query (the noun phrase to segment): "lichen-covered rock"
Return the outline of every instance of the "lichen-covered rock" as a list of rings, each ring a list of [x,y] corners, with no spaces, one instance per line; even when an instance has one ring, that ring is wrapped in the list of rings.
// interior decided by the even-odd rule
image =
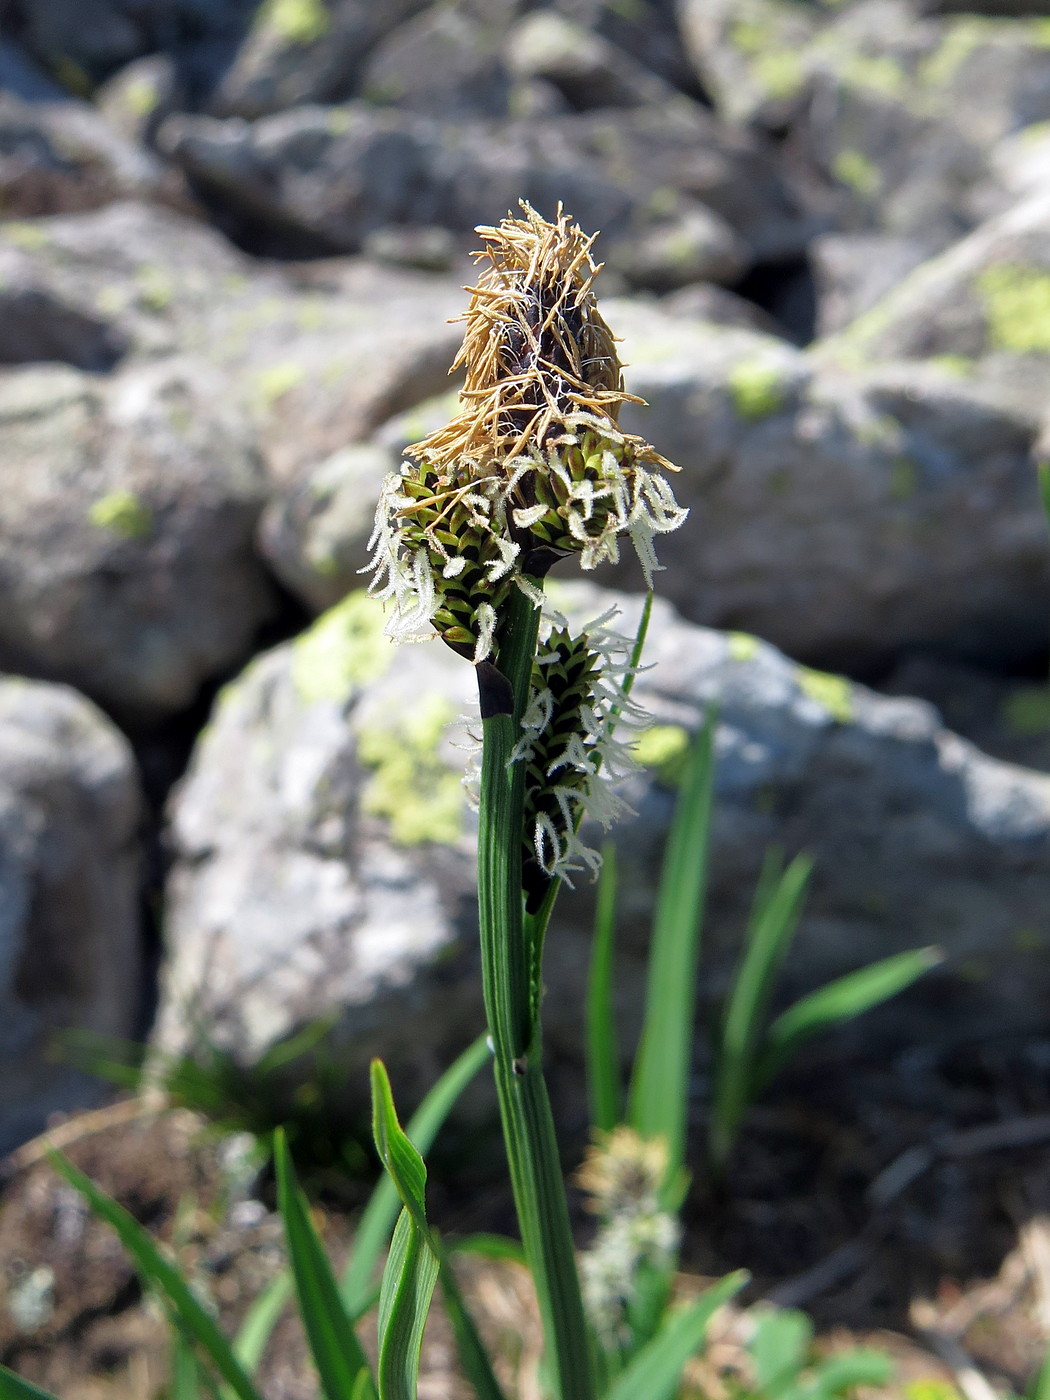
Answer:
[[[0,679],[0,1117],[0,1153],[44,1128],[48,1113],[78,1108],[98,1097],[100,1084],[53,1060],[48,1040],[57,1031],[73,1028],[128,1038],[138,1030],[144,1002],[139,917],[139,852],[137,838],[142,808],[134,761],[128,742],[93,705],[67,688],[5,676]]]
[[[676,90],[633,56],[599,34],[590,31],[549,9],[528,14],[507,37],[504,53],[510,71],[522,81],[541,80],[554,86],[575,110],[660,103],[674,100]]]
[[[1045,528],[1036,493],[1035,456],[1043,409],[963,371],[955,361],[848,368],[752,332],[690,323],[627,300],[605,303],[609,324],[623,338],[628,387],[648,400],[649,408],[626,407],[624,425],[643,434],[683,470],[674,491],[693,512],[688,527],[660,541],[661,591],[694,620],[756,632],[799,658],[846,669],[880,663],[904,647],[931,647],[964,655],[1016,659],[1039,647],[1045,631],[1047,572]],[[612,576],[634,582],[633,565],[625,559]]]
[[[255,118],[306,103],[340,102],[353,95],[369,52],[384,35],[425,7],[426,0],[333,0],[271,0],[257,8],[252,23],[235,58],[210,96],[209,105],[214,114]]]
[[[25,101],[0,89],[0,208],[6,220],[93,209],[118,198],[165,198],[175,202],[182,198],[182,183],[176,172],[166,170],[152,155],[121,137],[89,103],[76,101]]]
[[[241,419],[239,430],[256,443],[271,476],[285,481],[347,443],[367,435],[385,419],[442,388],[461,333],[446,322],[462,307],[461,278],[441,277],[358,262],[324,262],[289,268],[261,266],[234,248],[216,231],[167,209],[127,201],[81,216],[0,224],[0,268],[13,292],[24,286],[47,308],[47,319],[34,327],[35,345],[14,326],[0,326],[0,358],[35,360],[49,346],[55,358],[100,369],[114,347],[124,350],[128,364],[187,354],[212,368],[218,393]]]
[[[302,107],[251,123],[196,116],[173,116],[162,126],[158,140],[222,217],[247,240],[280,251],[355,251],[370,232],[389,224],[438,224],[463,235],[526,198],[542,212],[553,214],[558,201],[571,199],[573,216],[587,229],[601,229],[610,242],[631,228],[675,216],[679,198],[705,204],[729,224],[757,261],[797,257],[811,228],[780,175],[773,151],[755,136],[723,129],[702,106],[683,97],[669,105],[581,113],[528,121],[467,119],[445,123],[410,112],[353,101],[339,107]]]
[[[170,810],[176,861],[167,898],[167,955],[158,1043],[170,1050],[188,1048],[200,1031],[247,1061],[312,1018],[339,1013],[333,1045],[351,1098],[364,1099],[368,1056],[380,1052],[417,1095],[451,1051],[481,1025],[473,885],[474,823],[458,785],[465,758],[454,742],[470,724],[446,725],[473,703],[472,668],[439,644],[390,649],[375,604],[354,594],[296,641],[264,655],[223,693]],[[948,953],[948,974],[864,1025],[863,1036],[951,1039],[963,1018],[969,1031],[1043,1023],[1048,990],[1042,912],[1050,895],[1050,779],[989,759],[943,728],[934,709],[922,702],[882,698],[841,678],[800,667],[749,635],[708,632],[657,603],[636,695],[656,718],[639,752],[646,765],[626,790],[635,812],[616,829],[622,872],[618,951],[624,1024],[637,1025],[657,873],[683,748],[713,703],[718,706],[716,798],[704,997],[718,995],[737,950],[764,847],[773,842],[814,855],[817,870],[787,981],[793,991],[900,949],[939,941]],[[593,899],[584,890],[561,898],[548,940],[546,1035],[554,1052],[576,1056]],[[641,601],[578,585],[555,590],[555,602],[582,619],[620,603],[627,633],[636,625]]]
[[[261,465],[239,416],[224,401],[223,392],[201,364],[173,359],[126,370],[110,383],[57,365],[0,373],[0,666],[37,677],[68,681],[132,723],[149,722],[190,705],[203,681],[242,659],[272,606],[271,590],[252,549],[252,536],[264,493]]]
[[[951,356],[962,371],[977,369],[995,378],[1004,394],[1028,390],[1034,408],[1045,404],[1050,348],[1050,198],[1044,190],[1021,201],[987,222],[939,256],[923,263],[877,304],[826,345],[823,352],[830,359],[853,361],[900,358],[921,359]]]

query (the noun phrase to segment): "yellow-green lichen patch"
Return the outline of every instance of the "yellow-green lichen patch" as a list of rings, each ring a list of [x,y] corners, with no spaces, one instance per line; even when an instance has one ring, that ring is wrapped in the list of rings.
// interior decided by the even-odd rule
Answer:
[[[835,158],[832,165],[832,173],[837,180],[863,198],[869,198],[878,193],[881,183],[881,176],[877,166],[859,150],[850,149],[840,152]]]
[[[657,780],[665,786],[673,787],[677,785],[684,769],[689,747],[689,733],[680,725],[654,725],[640,733],[633,746],[634,758],[641,766],[652,769]]]
[[[37,251],[45,247],[48,241],[47,236],[43,229],[32,223],[21,221],[12,221],[3,225],[2,232],[5,239],[14,246],[27,251]]]
[[[937,49],[921,64],[918,75],[921,83],[931,88],[940,88],[948,84],[955,78],[963,64],[974,51],[990,41],[996,32],[1003,32],[1003,27],[989,20],[976,17],[968,17],[949,25],[943,39]]]
[[[304,703],[345,702],[355,687],[376,679],[386,671],[393,657],[393,649],[383,630],[384,624],[382,607],[363,590],[357,590],[327,611],[293,643],[291,675],[298,695]]]
[[[751,634],[738,631],[728,633],[727,637],[729,656],[733,661],[744,662],[751,660],[757,655],[759,648],[759,643],[757,638]]]
[[[123,98],[126,109],[136,117],[143,119],[149,116],[156,108],[159,100],[159,93],[155,86],[144,80],[130,82],[124,91]]]
[[[974,374],[975,362],[973,358],[955,354],[943,354],[930,357],[926,363],[944,374],[954,378],[964,378]]]
[[[919,1377],[907,1383],[902,1387],[906,1400],[962,1400],[961,1394],[954,1384],[937,1376]]]
[[[322,0],[268,0],[255,23],[270,30],[287,43],[298,45],[309,44],[323,37],[328,31],[331,21],[330,16]]]
[[[263,404],[268,407],[274,404],[303,381],[306,372],[303,365],[289,361],[276,364],[259,373],[256,382],[259,396]]]
[[[904,99],[908,88],[908,79],[905,69],[890,57],[854,53],[844,57],[838,66],[836,77],[846,86],[868,90],[888,98]]]
[[[990,343],[993,348],[1021,353],[1050,353],[1050,273],[1042,269],[1021,264],[1000,264],[988,268],[978,275],[975,285],[983,304]]]
[[[776,100],[787,100],[799,93],[805,81],[805,69],[798,52],[788,49],[780,49],[761,53],[753,61],[752,74],[756,82],[768,96]]]
[[[750,421],[764,418],[777,412],[784,404],[786,395],[782,372],[767,360],[760,358],[750,358],[741,361],[733,367],[728,376],[728,383],[734,408],[740,417]]]
[[[143,539],[149,535],[153,526],[153,515],[149,507],[142,503],[132,491],[124,489],[110,492],[91,505],[88,511],[88,518],[93,525],[110,531],[126,539]]]
[[[796,673],[797,683],[805,695],[819,704],[839,723],[849,723],[853,717],[853,694],[851,682],[845,677],[800,666]]]
[[[1001,708],[1002,721],[1015,735],[1031,737],[1050,732],[1050,687],[1034,686],[1017,689],[1006,699]]]
[[[465,798],[460,774],[450,769],[436,751],[446,726],[454,719],[456,710],[446,698],[433,694],[422,697],[388,726],[365,729],[357,733],[357,757],[373,771],[361,795],[361,811],[389,821],[391,838],[401,846],[413,846],[428,842],[455,844],[461,834]]]
[[[162,311],[170,305],[174,296],[174,285],[168,272],[159,266],[142,265],[136,269],[135,280],[139,302],[151,310]]]

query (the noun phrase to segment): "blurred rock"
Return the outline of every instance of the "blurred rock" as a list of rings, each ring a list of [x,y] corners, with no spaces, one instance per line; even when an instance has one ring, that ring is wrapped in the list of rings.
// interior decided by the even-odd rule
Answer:
[[[206,91],[231,60],[259,0],[107,0],[8,0],[4,22],[29,52],[71,91],[86,97],[97,84],[131,61],[164,49],[175,58],[183,80],[194,93]],[[281,5],[270,0],[270,8],[281,9]]]
[[[934,251],[919,240],[875,233],[826,234],[814,240],[810,252],[817,293],[817,334],[822,337],[836,333],[873,306]]]
[[[860,360],[952,357],[959,372],[973,371],[977,361],[996,380],[1003,395],[1021,396],[1038,413],[1045,407],[1050,346],[1050,195],[1043,190],[989,221],[941,255],[920,265],[898,286],[825,348],[828,358]]]
[[[446,724],[472,702],[473,672],[439,644],[391,650],[381,637],[373,603],[355,594],[294,642],[264,655],[224,693],[171,809],[176,860],[168,895],[168,955],[158,1039],[167,1049],[192,1047],[195,1030],[247,1061],[300,1025],[338,1011],[334,1047],[351,1097],[364,1100],[368,1056],[380,1052],[416,1097],[442,1061],[481,1024],[473,894],[473,821],[459,792],[463,759]],[[719,635],[684,622],[658,602],[636,692],[678,753],[712,701],[719,706],[717,796],[709,917],[706,922],[703,1026],[736,955],[764,848],[771,841],[813,853],[817,872],[786,982],[793,993],[875,957],[937,940],[949,954],[948,971],[862,1024],[865,1045],[920,1037],[924,1045],[1045,1021],[1045,935],[1037,933],[1050,891],[1050,778],[991,760],[942,727],[935,711],[918,701],[884,699],[836,677],[803,669],[748,635]],[[658,861],[672,810],[674,780],[667,765],[645,770],[627,788],[636,814],[615,831],[622,865],[617,978],[626,1040],[638,1024]],[[548,942],[545,1037],[552,1055],[576,1058],[593,898],[582,893],[560,901]],[[619,602],[626,633],[636,625],[640,600],[578,587],[559,590],[555,601],[587,617]]]
[[[96,208],[115,199],[133,197],[179,199],[181,183],[174,172],[167,172],[154,157],[121,138],[92,106],[81,102],[24,102],[10,93],[0,92],[0,205],[5,219],[16,219]]]
[[[892,364],[865,371],[858,362],[827,364],[780,341],[743,330],[690,323],[627,300],[605,303],[609,324],[623,338],[628,387],[649,401],[649,409],[627,406],[622,420],[683,468],[674,490],[693,511],[689,527],[659,542],[661,591],[694,620],[755,632],[800,658],[846,670],[881,665],[902,647],[932,645],[959,655],[1013,660],[1044,644],[1048,575],[1044,529],[1035,486],[1034,454],[1043,408],[1012,401],[994,384],[960,371],[956,363]],[[625,558],[611,576],[640,586],[634,560]]]
[[[614,246],[607,257],[610,267],[624,275],[631,284],[659,292],[671,291],[697,282],[736,283],[748,269],[751,262],[748,248],[726,221],[701,205],[694,204],[684,208],[673,218],[653,224],[635,237],[628,237]]]
[[[398,468],[398,454],[378,444],[362,444],[340,450],[272,499],[260,521],[259,548],[281,582],[313,612],[320,612],[338,602],[349,590],[360,585],[360,571],[368,565],[369,554],[365,546],[372,529],[379,489],[386,474]]]
[[[474,0],[440,0],[381,39],[364,64],[358,94],[370,103],[447,119],[462,116],[502,116],[508,113],[509,75],[502,56],[507,21],[514,14],[510,5],[487,6]]]
[[[0,247],[0,365],[47,361],[64,362],[80,369],[102,371],[110,370],[127,349],[127,342],[118,329],[101,316],[94,315],[35,278],[31,259],[22,251],[9,245]]]
[[[806,73],[804,54],[820,23],[820,9],[786,0],[678,0],[678,13],[685,49],[704,88],[720,112],[732,123],[756,123],[772,130],[782,128],[797,111],[805,89]]]
[[[93,705],[67,688],[7,677],[0,680],[0,995],[3,1028],[0,1039],[0,1153],[42,1130],[50,1112],[79,1108],[99,1098],[101,1084],[53,1061],[48,1044],[55,1031],[74,1028],[128,1038],[138,1031],[144,1003],[139,925],[139,853],[136,839],[141,812],[134,760],[128,743]]]
[[[252,536],[263,497],[263,476],[248,428],[203,364],[175,360],[127,369],[109,384],[58,365],[0,373],[0,555],[0,664],[7,669],[73,684],[132,724],[149,723],[190,705],[204,681],[241,660],[273,605],[269,586],[252,550]]]
[[[106,335],[127,349],[131,362],[186,355],[211,368],[216,396],[225,398],[244,441],[258,443],[270,475],[285,481],[347,443],[368,435],[382,420],[443,388],[462,332],[446,323],[462,306],[461,278],[440,278],[358,262],[320,262],[301,267],[262,267],[235,250],[217,232],[162,208],[118,203],[91,215],[0,226],[0,266],[16,258],[20,277],[73,313],[107,326]]]
[[[335,108],[305,107],[252,123],[185,116],[169,118],[158,140],[244,245],[286,254],[357,250],[366,236],[387,225],[438,225],[464,235],[526,199],[549,217],[559,201],[570,200],[574,217],[609,240],[677,216],[681,202],[704,204],[728,223],[756,261],[775,261],[799,255],[812,228],[780,176],[773,150],[757,138],[723,130],[702,107],[683,98],[669,107],[614,110],[527,121],[491,122],[464,120],[447,126],[415,114],[354,103]]]
[[[511,72],[521,80],[542,80],[553,85],[575,110],[661,103],[673,100],[675,89],[613,43],[572,23],[554,11],[540,10],[525,17],[507,39],[506,58]]]
[[[687,320],[711,322],[715,324],[750,329],[773,335],[779,334],[778,326],[771,316],[755,303],[725,288],[709,283],[694,283],[664,297],[659,301],[662,312]]]
[[[404,20],[423,9],[426,0],[332,0],[299,0],[293,4],[268,3],[259,7],[238,54],[212,94],[209,105],[216,114],[255,118],[307,103],[342,102],[354,93],[365,61],[377,42]]]
[[[166,54],[156,54],[133,61],[124,67],[98,89],[94,96],[95,103],[105,118],[125,140],[142,145],[151,145],[161,122],[185,102],[175,62]]]

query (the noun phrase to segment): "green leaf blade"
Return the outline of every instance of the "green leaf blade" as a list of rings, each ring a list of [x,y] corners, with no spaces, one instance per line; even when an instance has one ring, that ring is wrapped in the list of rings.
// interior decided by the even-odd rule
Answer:
[[[387,1260],[380,1297],[378,1325],[379,1343],[379,1400],[416,1400],[419,1362],[424,1329],[439,1270],[437,1257],[429,1248],[425,1235],[406,1206],[399,1216]]]
[[[943,952],[934,946],[893,955],[839,978],[795,1002],[770,1025],[758,1071],[761,1084],[766,1085],[783,1066],[794,1051],[814,1036],[833,1026],[852,1019],[877,1006],[908,988],[925,973],[943,961]]]
[[[371,1294],[371,1281],[395,1224],[401,1205],[397,1190],[391,1178],[385,1172],[365,1208],[355,1235],[353,1252],[339,1288],[345,1305],[351,1313],[357,1313]],[[421,1155],[429,1150],[449,1113],[464,1091],[491,1057],[486,1036],[482,1035],[473,1042],[444,1073],[425,1097],[404,1131]]]
[[[739,1271],[723,1278],[688,1307],[671,1316],[662,1329],[631,1361],[605,1393],[605,1400],[674,1400],[684,1367],[701,1345],[709,1322],[714,1313],[744,1287],[748,1280],[746,1272]]]
[[[663,1137],[668,1147],[668,1176],[675,1177],[684,1165],[689,1073],[694,1029],[697,971],[701,933],[701,915],[707,883],[707,862],[714,776],[713,743],[715,720],[712,714],[691,749],[667,844],[653,926],[643,1030],[631,1080],[628,1121],[643,1138]]]
[[[215,1321],[193,1294],[176,1267],[161,1254],[148,1234],[129,1213],[57,1152],[48,1155],[54,1167],[65,1180],[86,1198],[94,1213],[114,1229],[147,1285],[159,1289],[172,1308],[176,1318],[187,1334],[203,1351],[222,1379],[239,1400],[259,1400],[259,1396]]]
[[[613,980],[613,958],[617,872],[615,846],[607,841],[603,848],[597,898],[597,906],[586,997],[586,1063],[592,1127],[600,1132],[610,1132],[621,1119],[619,1056],[615,1026]]]
[[[0,1365],[0,1400],[58,1400],[52,1394],[21,1377],[5,1366]]]
[[[279,1130],[275,1137],[274,1151],[278,1190],[278,1204],[284,1225],[290,1264],[304,1328],[327,1400],[347,1400],[358,1383],[362,1372],[369,1373],[368,1363],[339,1296],[338,1286],[326,1255],[310,1219],[307,1203],[298,1185],[284,1133]]]

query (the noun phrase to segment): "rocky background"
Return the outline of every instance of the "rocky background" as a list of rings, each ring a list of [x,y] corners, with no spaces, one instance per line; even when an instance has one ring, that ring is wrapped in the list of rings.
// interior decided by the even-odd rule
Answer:
[[[784,994],[888,952],[938,942],[948,959],[923,985],[833,1044],[838,1060],[1014,1043],[1046,1069],[1050,950],[1050,555],[1035,474],[1050,441],[1050,4],[1036,0],[555,0],[0,0],[0,668],[0,1151],[105,1091],[50,1052],[56,1029],[144,1037],[170,1053],[219,1044],[244,1064],[323,1016],[350,1112],[363,1101],[367,1057],[384,1054],[406,1108],[481,1025],[472,888],[473,824],[462,798],[454,719],[472,706],[471,669],[437,645],[392,651],[359,587],[377,486],[406,443],[448,415],[473,224],[496,221],[524,196],[550,217],[561,200],[587,230],[599,228],[606,312],[629,364],[630,424],[679,465],[688,526],[667,539],[642,694],[660,724],[621,828],[624,1039],[637,1025],[648,916],[683,743],[716,701],[720,765],[704,1007],[722,991],[766,845],[813,853],[817,873]],[[564,1122],[579,1127],[578,1030],[592,892],[562,900],[550,941],[549,1039]],[[563,595],[581,617],[618,601],[631,627],[642,580],[628,560]]]

